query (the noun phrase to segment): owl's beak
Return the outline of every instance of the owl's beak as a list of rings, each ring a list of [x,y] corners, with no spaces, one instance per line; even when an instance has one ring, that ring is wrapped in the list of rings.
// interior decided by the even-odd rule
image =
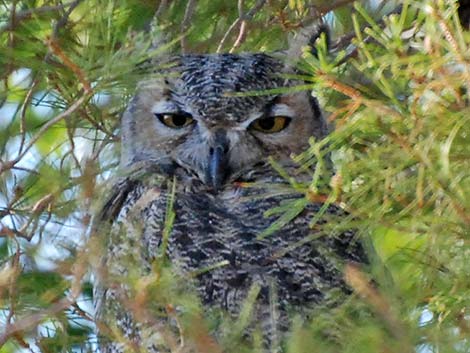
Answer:
[[[209,152],[209,160],[207,166],[207,180],[214,190],[214,191],[218,191],[222,186],[225,180],[228,173],[228,157],[229,143],[226,138],[225,133],[220,133],[215,136],[213,147],[210,147]]]

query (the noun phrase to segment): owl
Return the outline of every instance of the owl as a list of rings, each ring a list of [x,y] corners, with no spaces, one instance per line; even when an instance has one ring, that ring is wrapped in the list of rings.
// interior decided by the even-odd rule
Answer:
[[[178,306],[158,306],[162,295],[147,288],[164,278],[163,272],[168,266],[175,277],[182,278],[189,291],[193,290],[206,312],[218,312],[237,318],[248,298],[252,298],[251,323],[246,326],[247,335],[257,328],[271,347],[287,331],[294,315],[307,320],[312,309],[331,298],[330,292],[350,293],[342,274],[342,266],[349,261],[361,263],[367,258],[353,230],[334,234],[322,234],[321,225],[327,222],[328,215],[345,216],[338,206],[309,203],[286,224],[273,230],[271,234],[264,233],[278,218],[269,210],[302,198],[287,187],[287,181],[271,166],[268,156],[288,173],[298,171],[291,157],[305,150],[311,137],[320,139],[328,133],[328,127],[318,103],[311,92],[285,89],[300,84],[286,75],[294,70],[280,54],[248,53],[242,54],[177,55],[154,77],[141,83],[122,118],[121,176],[114,184],[99,217],[105,255],[97,275],[95,301],[101,353],[133,351],[166,352],[171,344],[168,333],[179,326],[175,318],[186,309]],[[179,352],[204,352],[193,345],[180,342]],[[315,215],[322,215],[314,227],[309,226]],[[295,176],[307,182],[309,174]],[[219,334],[216,329],[213,333],[215,343]]]

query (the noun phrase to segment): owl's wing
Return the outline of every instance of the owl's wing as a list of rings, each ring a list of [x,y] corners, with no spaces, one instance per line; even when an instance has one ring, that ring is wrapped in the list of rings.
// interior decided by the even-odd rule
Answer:
[[[159,193],[152,193],[156,188],[165,187],[163,180],[169,180],[167,171],[163,172],[160,165],[148,161],[134,164],[109,184],[107,196],[96,215],[93,225],[92,232],[99,250],[94,249],[100,257],[97,263],[94,295],[95,315],[99,338],[100,352],[107,352],[118,353],[126,351],[134,345],[146,345],[143,335],[149,336],[135,319],[132,308],[135,292],[128,283],[133,274],[144,275],[145,264],[143,264],[141,242],[142,222],[137,211],[142,204],[153,201],[159,197]],[[153,336],[151,342],[156,341]]]
[[[126,170],[120,172],[117,178],[109,183],[110,187],[104,194],[109,194],[97,213],[95,224],[99,224],[103,222],[113,222],[120,212],[130,192],[135,189],[137,185],[147,177],[154,175],[171,175],[172,173],[173,166],[163,164],[159,164],[154,161],[144,161],[135,163]]]

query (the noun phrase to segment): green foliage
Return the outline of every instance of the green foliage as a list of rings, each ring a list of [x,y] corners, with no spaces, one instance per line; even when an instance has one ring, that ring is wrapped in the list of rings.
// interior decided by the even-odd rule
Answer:
[[[379,14],[394,9],[393,2],[359,2],[354,8],[342,1],[268,1],[258,8],[259,1],[234,2],[201,0],[191,9],[191,1],[90,0],[69,2],[29,0],[0,2],[0,353],[15,352],[25,347],[46,352],[92,350],[91,289],[88,267],[95,262],[93,244],[87,243],[87,231],[93,210],[91,205],[101,197],[95,184],[102,182],[116,166],[119,117],[138,80],[159,71],[144,65],[152,56],[162,54],[164,48],[152,48],[153,35],[145,31],[157,12],[156,29],[172,40],[171,50],[194,52],[277,50],[286,48],[288,35],[309,22],[320,9],[334,29],[335,39],[355,30],[354,48],[342,46],[328,55],[325,43],[319,45],[317,58],[306,52],[300,65],[307,88],[315,90],[336,128],[324,141],[311,141],[311,148],[295,158],[302,171],[316,165],[310,184],[301,183],[286,174],[290,187],[272,185],[276,192],[306,195],[270,211],[280,217],[262,237],[294,218],[311,201],[343,206],[351,216],[329,222],[325,231],[337,235],[341,229],[357,228],[370,247],[371,263],[368,269],[345,268],[345,275],[356,294],[338,308],[319,308],[308,324],[296,320],[285,348],[288,353],[315,352],[465,352],[470,350],[468,238],[470,226],[470,110],[470,33],[460,27],[455,1],[404,1],[400,11],[378,20]],[[239,318],[233,320],[211,311],[204,325],[197,297],[176,279],[163,262],[147,279],[136,276],[131,284],[144,304],[146,295],[159,297],[156,310],[169,309],[168,304],[187,307],[180,324],[199,348],[205,344],[212,326],[223,327],[220,343],[226,352],[261,352],[261,336],[256,327],[251,342],[243,337],[257,290],[254,286]],[[334,157],[335,176],[324,161],[326,155]],[[173,216],[169,204],[167,224],[170,228]]]
[[[353,276],[350,281],[374,313],[366,322],[354,318],[354,327],[343,326],[336,328],[344,340],[352,339],[347,347],[328,345],[332,351],[374,352],[379,351],[414,351],[418,346],[427,351],[468,351],[468,272],[465,265],[469,251],[467,238],[470,221],[470,179],[468,171],[470,166],[468,88],[470,63],[468,53],[470,33],[463,31],[456,16],[456,4],[430,1],[404,2],[401,12],[384,18],[384,29],[358,4],[353,18],[356,34],[357,55],[346,67],[330,65],[308,58],[316,91],[325,93],[326,108],[337,129],[324,141],[317,143],[298,160],[306,164],[320,146],[327,153],[333,153],[336,163],[335,187],[342,191],[339,200],[357,220],[356,224],[372,239],[378,254],[371,269],[378,286],[377,293]],[[379,275],[380,262],[391,276]],[[365,19],[369,27],[362,31],[359,23]]]

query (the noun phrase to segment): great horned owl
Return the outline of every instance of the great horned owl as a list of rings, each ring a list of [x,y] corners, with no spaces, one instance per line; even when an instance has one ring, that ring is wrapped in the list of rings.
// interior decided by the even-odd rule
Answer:
[[[310,204],[288,224],[264,237],[259,237],[275,220],[276,216],[266,216],[267,210],[300,196],[285,191],[279,186],[287,183],[266,161],[270,155],[288,172],[295,169],[290,155],[305,151],[310,137],[321,138],[327,134],[327,126],[316,99],[307,91],[283,91],[278,88],[299,84],[286,78],[286,63],[267,54],[235,54],[185,55],[173,58],[171,67],[161,72],[159,77],[142,83],[122,119],[122,168],[127,175],[114,185],[112,195],[102,211],[102,220],[111,222],[110,235],[106,242],[106,254],[95,297],[99,332],[108,339],[101,339],[101,352],[121,352],[131,349],[154,352],[162,351],[162,336],[147,309],[132,307],[139,293],[130,289],[128,277],[136,278],[153,273],[155,260],[162,255],[168,257],[176,274],[189,279],[206,308],[218,308],[230,315],[238,316],[242,304],[253,286],[257,286],[253,317],[269,342],[273,336],[288,329],[291,315],[298,314],[305,318],[311,308],[325,299],[333,288],[348,293],[341,271],[343,261],[364,262],[364,252],[352,231],[321,235],[321,230],[310,228],[310,219],[322,209],[323,204]],[[342,210],[331,204],[325,214],[341,214]],[[169,223],[169,203],[174,213],[174,219]],[[258,187],[245,187],[253,183]]]

